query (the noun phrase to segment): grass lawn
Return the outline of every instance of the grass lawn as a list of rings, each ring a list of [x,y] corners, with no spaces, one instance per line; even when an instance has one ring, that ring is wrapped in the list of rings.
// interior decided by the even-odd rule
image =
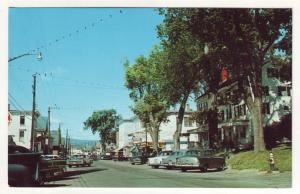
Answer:
[[[227,163],[232,169],[236,169],[240,170],[245,169],[257,169],[263,171],[269,170],[269,152],[267,151],[260,152],[256,153],[253,151],[249,151],[245,152],[242,152],[231,156]],[[292,169],[292,150],[290,146],[282,145],[280,146],[272,149],[272,151],[274,155],[275,162],[275,166],[280,172],[287,171],[291,171]]]

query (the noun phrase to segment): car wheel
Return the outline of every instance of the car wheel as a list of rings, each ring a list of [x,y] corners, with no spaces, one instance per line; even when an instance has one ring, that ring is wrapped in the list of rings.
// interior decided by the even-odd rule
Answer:
[[[220,171],[224,171],[225,170],[225,166],[226,166],[224,162],[218,169]]]
[[[170,166],[165,167],[169,170],[173,168]]]
[[[181,170],[182,172],[186,172],[187,170],[183,168]]]
[[[208,167],[206,166],[208,165],[204,165],[201,169],[200,167],[201,172],[206,172]]]
[[[71,166],[73,165],[68,165],[69,168],[73,167]]]
[[[157,169],[160,167],[157,165],[155,165],[154,168]]]
[[[135,165],[135,163],[131,163],[131,165]]]

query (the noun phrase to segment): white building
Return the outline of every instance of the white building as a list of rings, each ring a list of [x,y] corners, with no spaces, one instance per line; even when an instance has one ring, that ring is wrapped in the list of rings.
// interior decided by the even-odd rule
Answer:
[[[264,87],[263,109],[264,113],[264,125],[269,125],[275,122],[280,121],[281,117],[291,112],[292,108],[292,85],[291,81],[285,81],[281,80],[280,75],[280,67],[275,67],[270,64],[268,64],[263,67],[262,72],[262,83]]]
[[[32,123],[31,111],[26,111],[10,110],[9,112],[11,113],[12,117],[11,116],[11,121],[8,126],[8,135],[10,135],[14,138],[13,139],[16,144],[27,148],[30,149],[31,129],[31,121]]]
[[[118,141],[119,149],[126,147],[132,146],[134,144],[145,144],[146,140],[146,136],[145,129],[143,126],[141,121],[135,116],[134,118],[128,119],[122,121],[119,127]],[[169,112],[168,122],[162,123],[160,126],[159,138],[159,142],[163,150],[170,150],[174,149],[173,145],[174,143],[173,136],[177,128],[177,124],[178,114],[177,112]],[[188,137],[184,135],[187,131],[191,129],[196,128],[196,123],[190,119],[191,112],[187,112],[184,117],[183,127],[182,128],[182,132],[183,136],[180,138],[181,144],[181,149],[187,149],[188,145]],[[147,143],[152,142],[151,136],[147,132]]]

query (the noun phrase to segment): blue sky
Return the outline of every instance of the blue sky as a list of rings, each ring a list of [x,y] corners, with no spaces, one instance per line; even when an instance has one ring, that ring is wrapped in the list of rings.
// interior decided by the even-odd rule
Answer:
[[[51,111],[51,129],[55,130],[61,121],[63,134],[69,129],[70,138],[85,139],[99,139],[98,135],[92,135],[91,131],[83,131],[83,122],[96,110],[115,108],[124,119],[133,116],[129,108],[132,103],[128,96],[128,92],[124,87],[124,72],[123,63],[126,58],[133,62],[136,57],[142,54],[147,55],[154,44],[160,43],[156,33],[156,25],[162,22],[163,18],[152,9],[146,8],[60,8],[9,8],[9,57],[14,57],[26,53],[36,51],[38,47],[43,55],[43,61],[37,61],[34,56],[28,56],[17,59],[9,63],[8,81],[9,87],[9,101],[16,101],[24,110],[32,110],[32,75],[36,72],[41,73],[37,78],[37,109],[46,117],[48,106],[54,107],[56,105],[59,109]]]

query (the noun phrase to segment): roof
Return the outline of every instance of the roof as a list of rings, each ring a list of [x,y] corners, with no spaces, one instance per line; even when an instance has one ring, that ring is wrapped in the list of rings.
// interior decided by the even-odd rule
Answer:
[[[51,133],[51,144],[54,145],[58,145],[58,140],[59,142],[58,137],[59,139],[58,134],[58,130],[51,130],[50,135]]]
[[[37,121],[36,126],[37,124],[36,129],[36,130],[41,131],[46,131],[48,127],[48,117],[42,116],[41,116],[37,118]]]
[[[9,110],[9,112],[13,115],[32,115],[32,111],[27,111],[13,110]]]

